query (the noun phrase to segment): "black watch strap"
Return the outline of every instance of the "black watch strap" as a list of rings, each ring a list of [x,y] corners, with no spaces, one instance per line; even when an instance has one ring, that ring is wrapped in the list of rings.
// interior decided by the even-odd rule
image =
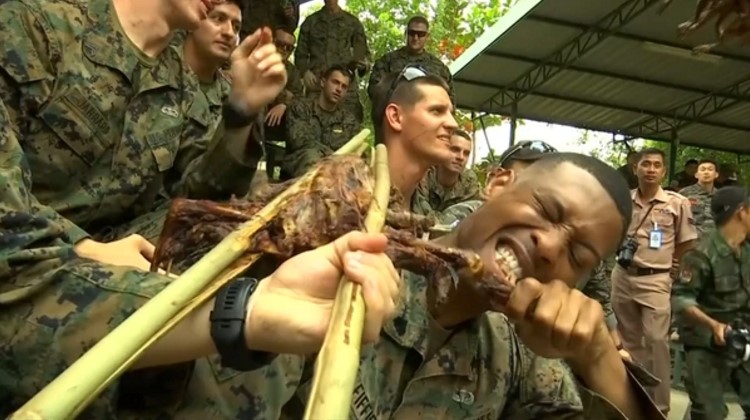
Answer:
[[[222,108],[223,120],[226,128],[240,128],[248,126],[255,121],[257,114],[249,114],[239,109],[229,101],[225,101]]]
[[[253,370],[266,364],[276,356],[274,354],[252,351],[247,348],[245,333],[245,322],[247,315],[247,305],[250,297],[257,287],[259,280],[252,278],[237,278],[220,289],[216,297],[213,310],[210,315],[211,329],[211,336],[221,358],[222,366],[241,371]]]

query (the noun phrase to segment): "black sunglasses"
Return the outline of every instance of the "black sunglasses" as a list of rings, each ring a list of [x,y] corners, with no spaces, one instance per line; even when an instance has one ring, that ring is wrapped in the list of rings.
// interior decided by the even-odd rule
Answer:
[[[526,141],[522,141],[517,143],[503,153],[500,158],[499,165],[501,165],[511,160],[516,156],[523,151],[527,150],[541,154],[545,154],[558,152],[558,150],[542,140],[528,140]]]
[[[422,38],[426,36],[427,36],[427,31],[422,31],[418,30],[408,29],[407,32],[407,36],[412,37],[417,37]]]

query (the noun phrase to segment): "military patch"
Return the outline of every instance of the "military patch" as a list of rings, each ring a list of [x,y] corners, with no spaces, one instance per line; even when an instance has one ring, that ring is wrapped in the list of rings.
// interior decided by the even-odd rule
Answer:
[[[686,264],[684,264],[681,268],[679,276],[679,279],[681,283],[689,283],[692,279],[693,272],[692,267]]]

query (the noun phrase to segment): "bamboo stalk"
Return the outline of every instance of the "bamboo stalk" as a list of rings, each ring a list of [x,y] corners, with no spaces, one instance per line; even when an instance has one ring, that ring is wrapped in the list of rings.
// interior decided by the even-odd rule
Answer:
[[[347,419],[349,415],[359,367],[361,343],[365,316],[365,306],[360,285],[343,279],[340,283],[333,309],[332,316],[324,342],[318,356],[310,395],[304,416],[304,420],[321,419]],[[387,154],[384,144],[375,147],[375,161],[374,165],[375,179],[374,198],[365,221],[365,229],[369,232],[381,232],[384,226],[390,194],[390,181]]]
[[[76,417],[83,409],[96,399],[99,394],[116,380],[131,367],[147,349],[161,338],[192,312],[206,302],[215,296],[221,288],[237,276],[242,273],[259,259],[262,254],[253,254],[242,260],[237,261],[231,266],[225,270],[204,290],[184,307],[145,343],[138,349],[111,375],[98,387],[96,391],[88,396],[77,408],[77,410],[72,417]]]
[[[213,249],[102,339],[11,416],[10,420],[23,420],[34,419],[57,420],[70,419],[85,408],[83,402],[93,398],[103,389],[102,384],[111,380],[116,373],[123,371],[122,366],[135,360],[132,356],[136,353],[193,299],[248,249],[253,235],[265,226],[266,222],[277,215],[281,207],[288,198],[306,186],[315,176],[316,171],[309,171],[246,222],[225,238]],[[369,135],[369,130],[364,129],[338,150],[335,154],[350,154],[358,150]]]

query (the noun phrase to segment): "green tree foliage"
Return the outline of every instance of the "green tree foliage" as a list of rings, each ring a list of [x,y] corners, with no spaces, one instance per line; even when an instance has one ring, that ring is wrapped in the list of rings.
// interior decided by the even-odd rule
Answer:
[[[488,28],[504,15],[517,0],[433,0],[429,1],[407,0],[382,0],[378,1],[360,0],[347,0],[344,7],[351,13],[358,16],[364,27],[374,59],[403,46],[405,42],[405,27],[409,18],[418,14],[424,15],[430,23],[431,35],[426,49],[442,59],[448,65],[459,56]],[[473,126],[468,115],[458,112],[459,124],[467,131],[473,131]],[[370,103],[362,88],[361,98],[365,108],[365,115],[369,115]],[[488,126],[498,124],[502,120],[498,117],[484,119]],[[363,80],[362,87],[367,83]]]

